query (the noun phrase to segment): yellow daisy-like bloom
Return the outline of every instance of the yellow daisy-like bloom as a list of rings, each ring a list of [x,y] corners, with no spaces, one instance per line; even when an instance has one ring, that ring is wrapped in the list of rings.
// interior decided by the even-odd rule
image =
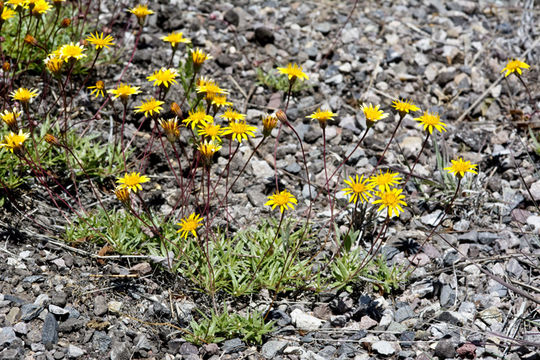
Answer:
[[[131,191],[136,192],[139,190],[143,190],[141,184],[150,181],[149,177],[142,175],[138,172],[132,172],[131,174],[127,173],[122,177],[118,178],[116,182],[119,183],[118,188],[126,188]]]
[[[402,100],[398,99],[393,101],[393,105],[392,106],[403,116],[406,114],[410,112],[415,112],[419,110],[421,110],[410,100]]]
[[[28,9],[27,0],[9,0],[5,3],[9,4],[13,6],[15,10]]]
[[[41,15],[49,11],[52,7],[46,0],[38,0],[34,2],[34,6],[32,9],[32,15]]]
[[[190,216],[180,220],[182,221],[176,224],[181,228],[176,232],[181,234],[181,238],[182,236],[185,240],[190,233],[197,239],[197,235],[196,231],[198,227],[202,226],[201,222],[203,221],[199,214],[192,213]]]
[[[231,102],[227,101],[227,97],[225,94],[221,94],[219,95],[214,95],[211,100],[212,105],[216,106],[218,108],[229,106],[231,106],[234,104]]]
[[[373,201],[373,204],[380,204],[380,207],[376,210],[379,212],[386,209],[389,217],[393,217],[394,214],[399,217],[400,213],[404,211],[402,206],[407,206],[407,203],[403,200],[406,196],[401,194],[403,190],[394,188],[386,191],[377,192],[378,200]]]
[[[204,137],[209,138],[213,141],[219,140],[224,131],[221,127],[221,126],[216,124],[212,121],[207,122],[207,123],[199,125],[198,130],[198,134]]]
[[[414,119],[415,121],[419,121],[424,127],[423,128],[424,130],[428,129],[429,133],[432,134],[433,128],[433,127],[440,132],[444,132],[446,131],[445,126],[447,126],[446,124],[440,121],[440,117],[439,114],[435,113],[431,114],[427,111],[425,111],[423,115],[421,117],[415,118]]]
[[[354,179],[351,175],[348,180],[344,180],[345,184],[350,186],[341,190],[345,192],[345,195],[350,195],[349,202],[353,202],[356,204],[359,199],[363,203],[369,200],[369,197],[371,197],[374,186],[372,183],[369,183],[369,179],[364,179],[363,175],[359,178],[357,174]]]
[[[248,136],[254,137],[255,135],[254,133],[257,128],[254,126],[248,125],[243,119],[238,121],[233,121],[229,122],[229,126],[224,128],[224,135],[232,134],[232,140],[235,140],[241,143],[243,139],[247,140]]]
[[[59,74],[61,71],[63,63],[64,62],[60,56],[56,56],[55,54],[49,54],[45,60],[44,61],[45,64],[47,69],[53,74]]]
[[[11,93],[10,95],[14,101],[18,101],[24,104],[27,104],[32,98],[37,96],[38,95],[38,91],[34,89],[20,88]]]
[[[14,131],[18,128],[17,123],[17,119],[21,116],[22,112],[10,111],[5,110],[0,116],[5,124],[13,131]]]
[[[278,120],[276,116],[267,114],[262,117],[263,130],[263,136],[266,137],[270,136],[270,135],[272,131],[277,125]]]
[[[361,106],[361,110],[362,110],[366,118],[366,123],[368,127],[368,128],[374,125],[376,121],[386,118],[389,114],[385,113],[381,110],[379,110],[380,105],[376,105],[374,108],[371,104],[365,104]]]
[[[521,61],[517,59],[511,59],[507,64],[501,71],[501,73],[505,71],[506,71],[505,77],[506,77],[512,73],[517,72],[517,74],[521,75],[522,74],[522,70],[520,69],[529,69],[530,66],[524,62]]]
[[[140,87],[132,86],[125,84],[121,84],[115,89],[111,89],[107,91],[109,93],[114,95],[114,98],[120,98],[125,103],[131,95],[139,94],[141,91],[140,92]]]
[[[16,13],[16,12],[7,7],[4,7],[0,16],[0,23],[5,21],[13,17]]]
[[[0,147],[4,147],[8,149],[13,153],[17,154],[21,152],[23,147],[24,142],[30,137],[29,133],[25,133],[21,130],[17,133],[12,132],[4,137],[4,143],[0,143]]]
[[[192,50],[192,54],[191,52],[193,63],[196,67],[200,67],[205,61],[210,59],[213,58],[209,55],[204,53],[203,51],[198,48],[196,50]]]
[[[379,191],[389,191],[391,186],[395,186],[395,185],[399,184],[399,180],[402,180],[398,173],[392,173],[387,170],[384,174],[381,169],[378,174],[370,177],[368,181],[373,187],[378,187]]]
[[[157,100],[153,97],[146,101],[142,101],[140,106],[136,107],[135,113],[144,113],[144,117],[145,115],[147,118],[149,113],[151,117],[154,113],[159,114],[163,108],[160,106],[164,104],[164,102],[162,101]]]
[[[91,91],[91,95],[95,94],[96,99],[100,94],[103,98],[104,97],[104,93],[105,85],[103,81],[100,80],[96,82],[97,83],[93,86],[89,86],[88,89],[94,89]]]
[[[302,67],[297,65],[296,63],[291,64],[290,62],[286,67],[279,67],[277,68],[280,73],[287,75],[289,80],[292,81],[296,79],[296,78],[308,80],[308,76],[304,73]]]
[[[461,157],[457,159],[459,160],[451,160],[452,164],[450,167],[447,167],[443,169],[446,170],[451,174],[459,178],[463,178],[465,174],[465,173],[469,172],[474,174],[478,174],[475,170],[477,166],[476,164],[471,164],[470,161],[464,161],[462,157]]]
[[[103,32],[99,33],[97,32],[94,34],[90,34],[90,36],[86,38],[86,41],[95,46],[96,49],[109,48],[109,46],[115,46],[114,39],[111,35],[107,35],[105,36]]]
[[[206,164],[210,164],[211,161],[214,154],[221,149],[221,145],[218,144],[212,141],[208,142],[210,141],[205,140],[199,144],[197,148],[203,157],[206,162]]]
[[[119,186],[115,188],[114,192],[118,200],[124,204],[124,205],[129,206],[130,202],[130,189],[126,187],[123,187]]]
[[[162,40],[170,43],[173,49],[175,49],[179,43],[190,43],[191,41],[190,39],[186,38],[183,37],[183,33],[181,32],[173,32],[169,34],[169,35],[161,37]]]
[[[242,114],[236,111],[231,108],[228,108],[220,117],[225,119],[229,121],[234,121],[241,120],[245,119],[246,115],[244,114]]]
[[[79,60],[87,56],[84,53],[84,47],[80,44],[75,44],[71,43],[69,44],[63,45],[60,49],[61,56],[64,61],[67,62],[73,59],[74,60]]]
[[[177,117],[172,118],[167,120],[161,119],[158,121],[166,135],[168,140],[172,143],[173,143],[179,138],[180,134],[180,130]]]
[[[139,20],[140,21],[144,20],[147,16],[152,14],[154,13],[153,11],[148,9],[148,5],[144,5],[140,4],[135,7],[127,11],[135,15]]]
[[[159,70],[155,71],[152,75],[147,77],[148,82],[149,81],[154,81],[153,86],[160,86],[162,85],[167,88],[169,87],[169,84],[178,83],[175,79],[175,77],[179,75],[175,69],[168,69],[162,68]]]
[[[313,120],[318,120],[319,124],[321,128],[325,128],[328,120],[333,120],[333,117],[339,115],[336,113],[331,112],[333,111],[327,110],[321,110],[321,108],[318,108],[314,113],[308,116],[307,117],[307,118],[311,118]]]
[[[208,122],[213,121],[213,117],[211,115],[207,115],[204,109],[199,109],[201,110],[193,111],[189,111],[189,116],[185,120],[184,118],[183,123],[187,126],[191,125],[191,128],[194,130],[196,126],[203,125],[207,123]]]
[[[291,193],[286,190],[281,191],[281,192],[268,196],[268,201],[263,205],[268,206],[272,206],[273,211],[278,205],[280,208],[280,212],[282,213],[289,208],[294,211],[294,207],[297,203],[297,199]]]
[[[203,77],[202,77],[198,79],[196,88],[196,92],[199,93],[205,93],[207,98],[208,99],[212,99],[218,94],[227,94],[226,90],[222,89],[212,80],[207,79]]]

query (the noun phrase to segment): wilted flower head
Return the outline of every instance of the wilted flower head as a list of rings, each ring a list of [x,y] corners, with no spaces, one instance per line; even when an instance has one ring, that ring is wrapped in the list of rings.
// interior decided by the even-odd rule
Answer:
[[[213,141],[209,141],[205,140],[199,144],[197,148],[203,157],[206,165],[210,165],[211,163],[212,158],[215,153],[221,149],[221,145],[218,144]]]
[[[212,58],[210,55],[206,54],[201,50],[198,48],[194,50],[192,50],[191,54],[193,63],[196,69],[200,67],[205,61],[210,59]]]
[[[270,136],[270,135],[272,131],[277,125],[278,120],[276,116],[274,115],[265,114],[262,118],[263,130],[263,136],[266,137]]]
[[[22,112],[12,111],[5,110],[0,116],[5,124],[9,127],[11,131],[16,132],[18,131],[17,119],[21,116]]]
[[[114,192],[118,200],[124,205],[129,207],[130,205],[130,189],[126,187],[119,186],[115,188]]]
[[[177,117],[172,118],[167,120],[163,119],[159,119],[159,124],[160,124],[169,141],[173,144],[179,138],[180,134],[180,130]]]
[[[50,54],[45,58],[44,62],[46,66],[46,67],[52,74],[57,75],[61,72],[62,68],[62,66],[64,62],[61,57],[57,56],[54,54]]]

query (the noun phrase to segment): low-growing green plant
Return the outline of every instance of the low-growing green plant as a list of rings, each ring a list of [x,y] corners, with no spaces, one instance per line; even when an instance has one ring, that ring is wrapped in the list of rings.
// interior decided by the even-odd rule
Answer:
[[[231,313],[225,305],[222,312],[218,313],[212,309],[209,317],[201,313],[202,319],[190,323],[192,334],[186,335],[186,340],[196,344],[200,344],[201,340],[207,343],[217,343],[229,338],[239,337],[244,341],[251,344],[261,344],[263,341],[263,337],[274,330],[274,321],[265,322],[264,314],[255,310],[252,311],[246,315],[242,315],[238,313]]]
[[[385,294],[389,294],[400,289],[401,286],[407,282],[412,271],[405,269],[405,266],[395,264],[388,266],[386,259],[383,255],[378,255],[373,261],[366,276],[375,281],[373,286],[375,290]]]
[[[261,67],[255,68],[256,72],[257,84],[265,86],[272,90],[276,91],[280,91],[287,92],[289,88],[289,82],[286,77],[280,76],[273,70],[266,73]],[[291,92],[295,93],[303,91],[309,88],[309,85],[305,82],[301,82],[299,81],[294,83],[292,87]]]

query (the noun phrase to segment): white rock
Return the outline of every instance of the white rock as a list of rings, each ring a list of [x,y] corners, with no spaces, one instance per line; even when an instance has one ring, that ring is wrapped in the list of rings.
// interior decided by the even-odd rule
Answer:
[[[71,343],[68,347],[68,358],[75,359],[73,358],[77,358],[85,354],[85,351],[82,349],[74,345],[71,345]]]
[[[265,178],[274,176],[274,170],[270,167],[266,161],[262,160],[251,159],[251,163],[254,175],[258,178]]]
[[[534,226],[535,230],[535,231],[540,232],[540,216],[534,215],[532,215],[527,218],[527,224]]]
[[[318,329],[322,326],[323,322],[322,320],[315,317],[311,315],[305,313],[299,309],[295,309],[290,314],[292,321],[298,329],[308,331],[314,331]]]
[[[394,354],[396,350],[394,348],[390,342],[386,341],[377,341],[379,342],[375,342],[372,346],[373,351],[374,350],[378,353],[382,355],[390,355]]]

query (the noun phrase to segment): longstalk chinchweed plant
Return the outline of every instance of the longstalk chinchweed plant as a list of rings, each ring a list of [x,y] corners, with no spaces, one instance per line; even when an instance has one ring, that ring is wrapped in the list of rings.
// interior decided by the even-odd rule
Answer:
[[[103,77],[107,61],[99,61],[112,52],[123,54],[122,41],[113,23],[94,29],[87,17],[97,15],[94,7],[39,0],[33,8],[11,1],[5,3],[0,24],[8,40],[0,45],[3,58],[2,77],[8,87],[0,113],[3,123],[0,156],[0,200],[22,210],[16,191],[32,186],[42,189],[63,220],[66,239],[75,245],[85,241],[120,254],[151,254],[165,269],[189,280],[192,287],[207,294],[210,301],[200,322],[192,324],[193,342],[205,338],[212,341],[229,336],[240,336],[258,343],[270,329],[264,319],[280,295],[302,291],[322,292],[370,286],[383,293],[395,291],[407,281],[408,267],[388,265],[380,251],[395,223],[414,201],[407,186],[431,141],[434,147],[449,126],[434,112],[420,109],[412,100],[396,97],[390,105],[365,103],[357,109],[367,123],[351,150],[339,159],[329,156],[327,126],[341,115],[324,105],[302,115],[317,122],[322,133],[323,184],[311,183],[316,178],[298,131],[289,117],[289,107],[308,87],[309,75],[300,64],[292,62],[277,69],[284,92],[281,109],[262,115],[258,124],[248,118],[233,93],[214,78],[208,64],[214,58],[205,49],[194,48],[187,32],[174,31],[161,38],[168,53],[164,62],[136,80],[127,76],[148,17],[156,15],[149,5],[141,4],[129,9],[119,9],[113,18],[129,16],[134,42],[115,81]],[[274,179],[261,213],[266,216],[240,231],[231,206],[239,180],[245,177],[255,155],[264,148],[273,149]],[[409,169],[396,169],[385,161],[406,117],[418,121],[427,134]],[[348,163],[355,151],[365,146],[364,140],[378,130],[380,122],[390,123],[392,118],[397,118],[383,150],[370,168],[353,168]],[[284,180],[277,166],[277,151],[283,140],[292,138],[299,148],[303,168],[297,184],[307,185],[307,194],[300,194],[292,183]],[[237,320],[218,302],[230,302],[235,297],[257,294],[265,288],[273,296],[268,308]],[[444,215],[426,237],[427,242],[454,206],[465,173],[477,173],[477,166],[461,158],[443,166],[457,179],[453,196],[444,207]],[[35,66],[43,69],[43,84],[33,85],[21,74]],[[508,64],[505,70],[521,79],[522,62]],[[168,201],[165,207],[154,204],[152,196],[167,191]],[[316,224],[314,212],[329,209],[330,220]],[[83,98],[88,101],[92,114],[76,114]],[[232,324],[245,321],[253,326],[247,333]],[[163,180],[162,171],[170,173],[168,182]],[[325,228],[327,232],[314,232],[313,227]]]

